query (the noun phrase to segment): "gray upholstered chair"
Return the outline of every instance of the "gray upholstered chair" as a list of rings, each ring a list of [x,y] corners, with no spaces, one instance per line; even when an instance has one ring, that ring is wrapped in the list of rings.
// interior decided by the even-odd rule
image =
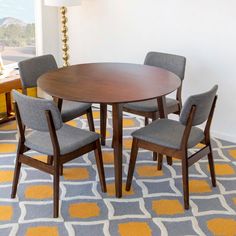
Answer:
[[[181,96],[182,86],[182,82],[184,78],[185,72],[186,58],[182,56],[163,53],[157,52],[149,52],[146,56],[144,63],[146,65],[158,67],[165,69],[177,75],[181,80],[181,85],[178,89],[176,95],[176,99],[166,98],[167,114],[174,113],[179,114],[182,106],[182,100]],[[145,117],[145,124],[148,125],[148,118],[154,120],[160,117],[159,116],[157,101],[155,98],[151,100],[138,102],[128,103],[124,104],[123,109],[124,111],[140,115]]]
[[[215,188],[216,184],[212,150],[210,138],[210,128],[216,102],[217,98],[216,93],[219,86],[214,86],[210,91],[189,97],[185,103],[181,112],[179,121],[176,121],[168,119],[159,119],[148,125],[132,133],[133,139],[129,168],[126,186],[126,190],[130,190],[133,175],[138,151],[138,148],[142,148],[159,153],[162,155],[173,156],[176,158],[181,159],[182,165],[183,188],[185,209],[189,209],[189,191],[188,168],[204,156],[208,155],[208,158],[212,181],[212,184]],[[198,144],[199,143],[204,144],[204,147],[190,156],[188,156],[188,149]],[[206,120],[205,129],[203,130],[197,127],[195,127],[205,122]],[[158,169],[162,169],[162,159],[158,164]]]
[[[24,94],[27,95],[27,89],[30,88],[37,87],[37,81],[40,76],[45,73],[58,68],[57,64],[53,55],[44,55],[22,61],[18,63],[20,75]],[[70,121],[71,120],[82,115],[87,114],[88,121],[89,127],[91,131],[94,131],[94,125],[92,112],[91,105],[90,103],[85,103],[69,101],[65,100],[59,102],[60,106],[59,108],[61,111],[62,118],[64,122]]]
[[[164,53],[156,52],[149,52],[146,56],[144,63],[146,65],[158,67],[165,69],[177,75],[181,80],[181,86],[177,90],[176,95],[176,99],[166,97],[166,106],[167,114],[174,113],[179,114],[182,107],[182,83],[184,79],[185,72],[186,58],[182,56]],[[132,113],[138,115],[145,116],[145,125],[149,124],[149,118],[155,120],[159,118],[159,112],[157,103],[157,99],[153,99],[145,101],[129,103],[124,104],[123,109],[126,112]],[[172,165],[172,159],[170,156],[167,160],[168,164]],[[157,160],[157,155],[158,154],[154,153],[153,160]]]
[[[106,193],[106,186],[105,179],[99,135],[93,132],[73,127],[63,123],[60,112],[54,102],[49,100],[29,97],[22,94],[16,91],[13,91],[13,95],[15,100],[15,108],[18,126],[20,135],[15,166],[15,170],[11,197],[15,199],[19,177],[21,166],[21,164],[25,164],[50,174],[53,175],[53,187],[54,217],[58,217],[59,205],[59,180],[60,176],[59,173],[61,165],[80,156],[93,150],[95,151],[95,155],[102,191]],[[29,149],[42,153],[49,156],[51,160],[47,163],[42,162],[26,155],[25,151]],[[33,129],[29,134],[25,135],[25,128]]]

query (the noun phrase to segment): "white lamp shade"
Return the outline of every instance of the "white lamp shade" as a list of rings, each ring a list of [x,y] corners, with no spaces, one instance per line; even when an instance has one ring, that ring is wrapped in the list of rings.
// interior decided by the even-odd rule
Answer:
[[[48,6],[60,7],[64,6],[66,7],[73,6],[77,6],[81,4],[81,0],[44,0],[44,4]]]

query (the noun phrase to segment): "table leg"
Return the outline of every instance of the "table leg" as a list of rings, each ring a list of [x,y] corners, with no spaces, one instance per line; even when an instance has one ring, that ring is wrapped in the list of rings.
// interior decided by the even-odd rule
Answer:
[[[159,111],[160,118],[167,118],[166,102],[166,100],[165,96],[161,96],[163,97],[158,97],[157,100]],[[167,163],[170,165],[172,165],[172,157],[167,156]],[[158,157],[158,162],[162,163],[160,162],[162,162],[162,158],[163,158],[160,154]]]
[[[7,117],[10,117],[12,114],[11,99],[11,94],[12,93],[8,92],[5,94],[6,103],[6,107]]]
[[[101,145],[104,146],[105,146],[106,140],[106,131],[107,115],[107,104],[100,104],[100,127],[101,131],[100,129],[101,139]]]
[[[122,196],[122,140],[123,142],[122,137],[122,105],[118,104],[113,104],[112,112],[113,118],[113,127],[114,147],[114,159],[115,177],[115,181],[116,197],[121,198]]]
[[[157,100],[158,105],[159,113],[160,118],[167,118],[166,104],[166,100],[165,96],[161,96],[163,97],[158,97]]]

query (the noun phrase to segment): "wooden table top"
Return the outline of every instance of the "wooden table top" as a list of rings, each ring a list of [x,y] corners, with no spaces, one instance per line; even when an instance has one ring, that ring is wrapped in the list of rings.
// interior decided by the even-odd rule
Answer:
[[[92,63],[90,64],[84,64],[65,67],[45,74],[40,77],[38,81],[38,86],[50,95],[68,100],[74,101],[111,104],[116,103],[125,103],[146,100],[159,97],[171,93],[179,87],[181,83],[180,79],[175,74],[160,68],[144,65],[121,63]]]
[[[1,78],[0,81],[0,94],[2,93],[6,93],[11,92],[12,89],[21,89],[22,87],[20,79],[20,76],[17,74],[12,74],[5,78]]]

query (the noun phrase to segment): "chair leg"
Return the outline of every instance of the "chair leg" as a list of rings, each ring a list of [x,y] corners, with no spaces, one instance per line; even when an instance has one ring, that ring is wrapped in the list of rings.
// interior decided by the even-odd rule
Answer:
[[[145,125],[146,127],[149,123],[149,118],[147,117],[145,117]]]
[[[61,164],[59,168],[59,172],[60,176],[63,176],[63,164]]]
[[[157,153],[153,153],[153,161],[156,161],[158,158],[158,162],[162,164],[162,160],[161,159]],[[167,163],[168,165],[172,165],[172,157],[167,156]],[[156,120],[157,119],[157,115],[155,112],[153,115],[152,121]],[[159,167],[158,165],[158,170],[160,170]]]
[[[182,171],[183,185],[184,201],[184,205],[186,210],[190,209],[189,208],[189,182],[188,169],[188,165],[186,157],[183,157],[182,164]]]
[[[126,190],[129,191],[131,187],[132,181],[133,176],[136,162],[138,151],[138,140],[134,138],[132,143],[132,147],[131,151],[129,167],[127,180],[126,185]]]
[[[111,147],[114,148],[114,136],[113,134],[112,140]]]
[[[168,156],[167,157],[167,164],[171,166],[173,162],[172,157]]]
[[[48,156],[47,159],[47,164],[49,165],[53,165],[53,156]],[[61,164],[59,171],[60,176],[63,176],[63,164]]]
[[[163,155],[162,154],[158,154],[158,161],[157,168],[158,170],[162,170],[163,159]]]
[[[153,161],[157,161],[157,159],[159,163],[159,157],[158,153],[154,152],[153,153]],[[157,115],[158,114],[154,113],[152,119],[152,121],[155,121],[157,119]],[[146,117],[145,119],[145,127],[146,125]],[[147,119],[147,125],[148,123],[148,117]]]
[[[59,157],[54,157],[54,166],[53,183],[53,213],[54,211],[53,216],[54,218],[58,218],[59,212],[59,187],[60,177],[59,172],[60,172],[59,168],[63,165],[59,165],[57,158]]]
[[[100,107],[100,127],[101,131],[100,129],[101,137],[101,145],[104,146],[105,146],[106,140],[106,131],[107,115],[107,105],[105,104],[101,104]]]
[[[20,155],[24,153],[25,146],[24,145],[21,141],[19,141],[18,146],[16,159],[15,166],[13,182],[12,187],[11,198],[15,198],[17,190],[17,189],[19,178],[21,167],[21,162],[19,161]]]
[[[96,142],[96,149],[94,150],[95,154],[96,161],[99,177],[100,182],[101,186],[102,192],[106,192],[107,190],[106,186],[105,175],[103,161],[101,147],[100,142],[98,139]]]
[[[210,153],[208,155],[208,159],[210,171],[212,183],[213,187],[216,187],[216,179],[215,174],[214,163],[212,150],[211,145],[209,145],[210,151]]]
[[[158,157],[158,154],[155,152],[153,152],[153,161],[157,161]]]
[[[89,108],[87,112],[87,115],[88,123],[90,131],[95,132],[94,122],[93,117],[92,108]]]

